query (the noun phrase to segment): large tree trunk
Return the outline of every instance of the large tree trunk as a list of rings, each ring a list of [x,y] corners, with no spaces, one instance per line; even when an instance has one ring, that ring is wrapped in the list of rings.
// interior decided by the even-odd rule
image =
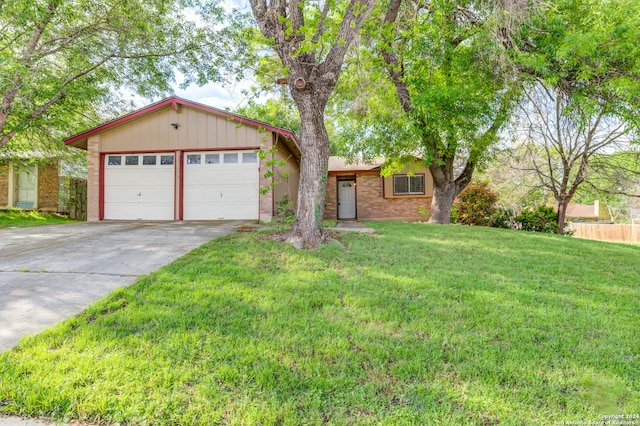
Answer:
[[[454,181],[453,176],[453,172],[454,156],[438,158],[434,160],[429,168],[433,178],[434,184],[434,191],[431,206],[430,217],[428,223],[437,224],[450,224],[451,211],[454,202],[459,193],[467,187],[471,180],[475,167],[473,162],[467,161],[464,168],[458,177]]]
[[[566,215],[567,210],[570,198],[563,197],[558,201],[558,205],[557,222],[558,226],[557,233],[563,236],[564,232],[564,226]]]
[[[324,242],[326,237],[322,224],[324,214],[329,151],[328,137],[323,116],[324,106],[318,95],[310,91],[305,93],[295,93],[294,99],[300,112],[301,120],[301,158],[297,208],[294,223],[291,231],[287,237],[287,241],[291,243],[297,248],[314,247]]]
[[[333,4],[343,17],[336,34],[330,35],[326,32],[325,21],[329,15],[332,3],[326,1],[321,8],[320,19],[313,18],[311,25],[315,25],[314,35],[310,39],[306,38],[305,15],[313,12],[301,2],[290,0],[281,1],[249,0],[253,15],[261,31],[270,41],[288,73],[287,77],[290,91],[301,117],[301,164],[298,202],[294,224],[291,231],[286,239],[298,248],[316,246],[326,239],[322,226],[326,189],[329,147],[324,120],[324,109],[340,75],[348,48],[356,38],[364,22],[372,11],[376,0],[350,0],[346,3]],[[326,41],[330,39],[336,41],[327,49]]]
[[[458,193],[455,182],[445,182],[438,185],[434,184],[434,192],[431,205],[431,214],[428,223],[437,224],[449,224],[452,206],[455,199]]]

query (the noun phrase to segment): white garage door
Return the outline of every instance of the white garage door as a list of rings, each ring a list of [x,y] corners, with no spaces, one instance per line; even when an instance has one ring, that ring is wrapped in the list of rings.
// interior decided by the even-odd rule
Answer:
[[[183,220],[251,219],[259,219],[259,173],[258,156],[255,151],[235,151],[231,152],[185,152],[184,179]]]
[[[171,153],[151,154],[111,154],[105,155],[104,193],[104,218],[116,220],[174,220],[175,155]]]

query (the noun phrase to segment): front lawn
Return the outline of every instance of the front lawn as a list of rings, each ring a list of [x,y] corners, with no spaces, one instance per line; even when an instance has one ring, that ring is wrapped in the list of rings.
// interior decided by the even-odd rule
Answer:
[[[390,223],[373,225],[380,235],[343,234],[342,246],[334,243],[313,251],[297,251],[263,233],[235,234],[212,242],[101,301],[82,314],[22,343],[16,348],[0,355],[0,412],[99,423],[204,425],[213,424],[398,424],[491,425],[551,424],[564,421],[597,422],[612,414],[640,415],[640,247],[497,229]]]
[[[55,214],[41,212],[34,210],[10,209],[6,209],[4,210],[0,210],[0,230],[9,227],[29,227],[72,222],[68,217]]]

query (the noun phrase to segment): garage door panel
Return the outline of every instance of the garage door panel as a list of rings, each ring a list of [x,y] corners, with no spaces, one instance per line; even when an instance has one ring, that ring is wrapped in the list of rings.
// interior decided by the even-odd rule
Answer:
[[[243,163],[243,152],[234,152],[230,153],[218,152],[219,163],[207,163],[203,161],[211,154],[205,153],[201,157],[199,165],[188,162],[197,162],[197,154],[186,153],[187,157],[184,173],[183,219],[189,220],[248,219],[258,219],[259,213],[259,178],[258,163]],[[236,159],[238,163],[225,163],[225,161]]]
[[[174,220],[175,178],[175,169],[173,164],[162,164],[161,157],[173,159],[173,154],[166,153],[162,154],[135,154],[110,155],[105,159],[104,212],[104,219],[127,220]],[[137,164],[127,164],[125,159],[137,156]]]

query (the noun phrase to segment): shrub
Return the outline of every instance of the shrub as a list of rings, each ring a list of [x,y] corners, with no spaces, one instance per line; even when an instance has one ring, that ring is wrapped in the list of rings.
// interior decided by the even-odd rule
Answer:
[[[534,210],[528,209],[524,209],[521,214],[515,217],[515,221],[520,224],[522,230],[549,233],[553,233],[557,232],[558,226],[556,219],[558,214],[550,207],[541,205]]]
[[[469,184],[457,197],[451,212],[452,222],[469,225],[482,226],[490,226],[493,221],[493,217],[496,211],[495,207],[498,197],[488,186],[488,182],[479,181]]]
[[[521,226],[516,222],[515,218],[516,216],[513,210],[503,208],[495,213],[492,219],[491,227],[509,229],[521,229]]]
[[[284,197],[280,200],[275,202],[275,216],[277,220],[286,223],[292,223],[294,219],[295,211],[294,213],[293,203],[291,199],[288,195],[284,195]]]

